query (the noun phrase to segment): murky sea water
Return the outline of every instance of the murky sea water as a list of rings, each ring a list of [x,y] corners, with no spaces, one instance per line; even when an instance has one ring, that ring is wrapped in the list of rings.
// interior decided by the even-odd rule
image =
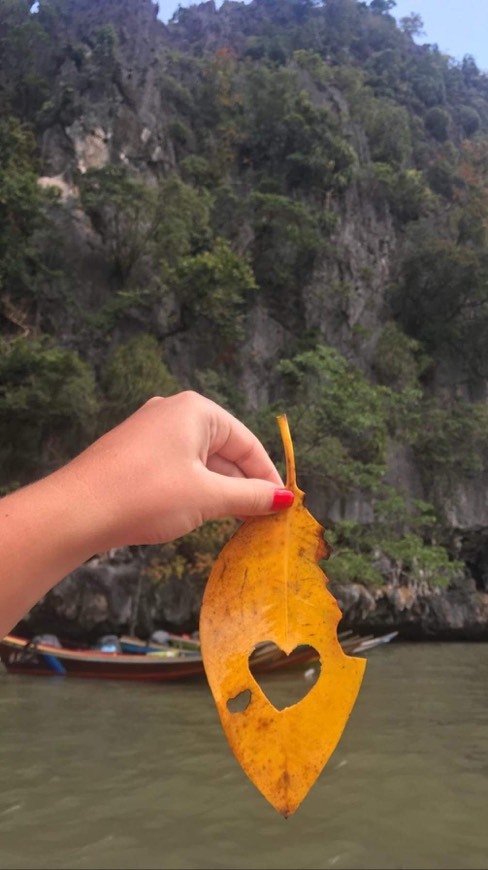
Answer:
[[[284,821],[245,778],[226,745],[207,684],[147,686],[57,678],[34,678],[0,675],[0,869],[7,870],[53,868],[116,868],[120,870],[204,868],[271,868],[377,868],[488,868],[488,645],[393,645],[371,652],[360,697],[342,739],[326,769],[294,817]],[[278,686],[285,702],[304,677],[302,673],[266,678]]]

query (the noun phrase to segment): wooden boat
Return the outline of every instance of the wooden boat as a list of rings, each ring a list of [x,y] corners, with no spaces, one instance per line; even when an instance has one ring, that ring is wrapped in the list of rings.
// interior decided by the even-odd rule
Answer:
[[[372,636],[369,638],[362,637],[354,649],[354,654],[362,653],[381,645],[388,643],[398,636],[398,631],[396,631],[380,636]]]
[[[141,655],[99,651],[69,649],[43,643],[30,641],[10,635],[0,641],[0,659],[10,673],[46,676],[71,676],[102,679],[117,679],[161,682],[203,677],[205,673],[201,656],[192,651],[180,651],[172,649],[150,650]],[[272,642],[264,642],[256,647],[250,657],[250,669],[253,674],[259,674],[292,669],[318,660],[318,653],[310,646],[298,646],[288,657]],[[343,650],[353,653],[364,652],[380,644],[388,642],[398,633],[394,632],[378,638],[371,636],[366,638],[350,634],[342,640]]]
[[[169,643],[172,646],[178,649],[186,650],[191,651],[200,651],[200,643],[199,639],[188,636],[183,636],[172,634],[170,634]]]
[[[178,650],[200,654],[200,642],[197,638],[184,637],[173,634],[168,634],[168,640],[166,644],[160,644],[153,641],[146,641],[134,636],[123,635],[118,639],[123,653],[138,654],[145,654],[149,652],[155,652],[169,649]]]
[[[9,635],[0,642],[0,658],[8,671],[12,673],[46,676],[64,675],[88,678],[151,681],[167,681],[201,677],[204,672],[201,656],[178,654],[167,655],[159,652],[144,656],[89,650],[73,650],[40,643],[35,643]]]
[[[0,641],[0,658],[8,671],[12,673],[46,676],[72,676],[88,678],[157,681],[178,680],[204,676],[204,668],[201,656],[190,651],[160,650],[149,652],[143,655],[91,650],[75,650],[27,640],[10,635]],[[311,648],[298,648],[287,658],[274,644],[265,643],[258,646],[251,656],[251,669],[253,673],[262,673],[279,669],[285,669],[313,660],[318,654]]]
[[[183,638],[178,635],[170,634],[168,644],[160,644],[153,641],[145,641],[135,636],[123,635],[118,639],[123,653],[138,654],[144,655],[148,653],[157,652],[162,652],[174,648],[186,650],[200,653],[200,642],[195,638]],[[372,640],[374,635],[362,636],[355,635],[351,630],[339,633],[338,638],[344,650],[349,651],[355,649],[359,642]]]

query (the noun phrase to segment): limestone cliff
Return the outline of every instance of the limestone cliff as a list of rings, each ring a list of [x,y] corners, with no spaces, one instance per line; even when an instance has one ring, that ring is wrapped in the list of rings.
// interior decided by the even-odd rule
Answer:
[[[42,0],[35,20],[39,51],[31,71],[50,86],[27,119],[37,138],[39,185],[59,191],[50,216],[63,252],[64,292],[53,291],[57,278],[44,278],[42,303],[27,303],[27,323],[34,309],[38,327],[81,355],[98,375],[112,351],[143,331],[155,337],[173,377],[183,385],[206,390],[252,421],[289,395],[283,389],[280,362],[318,343],[331,348],[374,384],[384,384],[400,395],[407,382],[380,369],[378,358],[386,326],[396,320],[429,360],[414,380],[425,404],[487,404],[487,372],[458,350],[486,302],[477,297],[454,337],[445,342],[410,327],[412,312],[403,303],[417,292],[420,280],[404,278],[421,234],[468,257],[484,257],[486,241],[465,234],[476,196],[465,202],[471,178],[463,167],[488,136],[488,87],[484,77],[467,65],[459,73],[430,46],[418,47],[390,18],[354,1],[326,3],[324,12],[305,0],[256,0],[248,6],[226,1],[218,11],[212,1],[181,12],[167,28],[159,21],[152,0]],[[448,592],[393,577],[391,563],[384,569],[385,587],[371,591],[357,585],[337,589],[353,627],[401,627],[411,636],[486,636],[488,575],[488,476],[482,460],[437,473],[422,458],[421,420],[414,435],[390,432],[385,449],[384,485],[395,488],[410,503],[420,499],[433,505],[440,517],[434,539],[464,564],[464,581],[453,580]],[[55,627],[58,619],[90,633],[129,625],[140,563],[132,553],[82,567],[35,610],[30,625]],[[96,196],[107,177],[95,173],[115,167],[125,171],[152,204],[164,181],[181,178],[192,225],[177,263],[166,253],[155,223],[131,227],[143,240],[124,272],[119,260],[129,244],[130,222],[115,238],[113,212],[108,218]],[[217,251],[223,237],[235,256],[251,266],[256,280],[239,299],[229,298],[225,318],[216,302],[188,285],[189,257]],[[311,508],[328,526],[341,522],[373,523],[376,496],[368,485],[322,485],[312,467],[303,471]],[[174,583],[145,590],[143,610],[134,617],[141,631],[160,625],[195,627],[201,587]],[[12,91],[14,71],[0,68],[3,93]],[[134,187],[119,221],[133,219]],[[259,105],[259,89],[269,88],[269,102]],[[196,214],[207,214],[208,226],[200,231]],[[473,157],[470,172],[481,171]]]

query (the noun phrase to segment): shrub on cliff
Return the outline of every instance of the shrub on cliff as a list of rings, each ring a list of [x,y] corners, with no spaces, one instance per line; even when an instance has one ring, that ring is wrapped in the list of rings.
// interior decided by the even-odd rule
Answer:
[[[35,242],[35,235],[45,221],[44,207],[52,197],[38,186],[35,156],[35,141],[31,131],[22,125],[13,117],[0,120],[0,292],[4,298],[16,301],[23,297],[31,304],[42,267],[42,254]]]
[[[179,388],[178,380],[171,375],[162,357],[161,350],[155,338],[146,334],[139,334],[124,344],[119,345],[109,357],[103,369],[101,381],[104,392],[104,421],[107,427],[113,425],[132,413],[147,400],[156,395],[166,396],[177,392]]]
[[[83,446],[95,434],[96,418],[99,407],[93,372],[76,352],[59,347],[48,337],[19,336],[15,339],[0,339],[0,483],[7,484],[11,479],[23,481],[34,473],[48,470],[59,465]]]

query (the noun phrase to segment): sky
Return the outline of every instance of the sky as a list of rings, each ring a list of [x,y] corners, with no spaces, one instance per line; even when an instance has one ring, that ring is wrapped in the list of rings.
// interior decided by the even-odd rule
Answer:
[[[423,19],[425,35],[415,40],[418,42],[437,43],[441,51],[460,59],[466,54],[472,54],[481,70],[488,70],[488,0],[398,0],[394,14],[398,19],[414,11],[419,13]]]
[[[481,70],[488,71],[488,0],[398,0],[394,14],[398,19],[415,11],[423,18],[425,35],[415,40],[420,43],[426,42],[438,44],[440,50],[460,60],[466,54],[472,54]],[[178,7],[178,0],[159,0],[160,16],[166,22]],[[192,5],[191,0],[181,0],[182,7]]]

